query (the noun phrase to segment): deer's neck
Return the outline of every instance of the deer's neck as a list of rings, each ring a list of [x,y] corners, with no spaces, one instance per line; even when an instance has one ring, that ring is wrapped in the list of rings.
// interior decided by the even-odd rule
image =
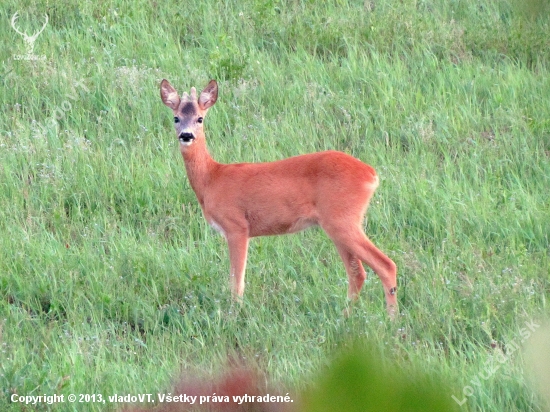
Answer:
[[[201,206],[203,206],[204,196],[206,190],[212,178],[214,171],[219,164],[213,160],[206,147],[207,146],[203,135],[202,137],[195,140],[191,146],[179,146],[184,160],[188,178]]]

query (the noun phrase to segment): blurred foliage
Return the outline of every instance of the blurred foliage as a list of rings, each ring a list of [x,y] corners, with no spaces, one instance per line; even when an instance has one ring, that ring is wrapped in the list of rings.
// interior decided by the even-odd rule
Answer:
[[[535,331],[527,343],[526,352],[526,359],[528,375],[533,385],[546,402],[546,411],[550,411],[550,323],[546,323],[541,326],[541,328]]]
[[[410,370],[388,359],[384,359],[366,344],[361,345],[355,344],[351,349],[347,348],[336,358],[326,370],[322,372],[313,387],[307,391],[303,398],[300,410],[304,412],[375,412],[454,411],[459,410],[458,405],[452,400],[450,388],[440,380],[424,371]]]

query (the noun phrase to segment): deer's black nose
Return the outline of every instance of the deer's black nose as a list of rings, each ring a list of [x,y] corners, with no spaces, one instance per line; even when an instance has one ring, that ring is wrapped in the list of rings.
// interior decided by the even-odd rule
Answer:
[[[183,132],[178,136],[179,140],[184,142],[188,142],[194,139],[194,135],[191,133],[187,132]]]

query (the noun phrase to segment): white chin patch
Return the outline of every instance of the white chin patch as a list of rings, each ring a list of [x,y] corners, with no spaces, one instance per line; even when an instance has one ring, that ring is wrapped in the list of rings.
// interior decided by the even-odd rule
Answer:
[[[193,145],[194,139],[189,141],[185,141],[182,139],[179,140],[181,146],[190,146],[192,143]]]

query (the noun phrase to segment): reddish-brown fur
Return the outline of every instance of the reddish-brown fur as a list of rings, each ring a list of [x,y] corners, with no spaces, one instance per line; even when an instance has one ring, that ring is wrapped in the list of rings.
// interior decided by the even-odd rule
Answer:
[[[161,97],[164,103],[173,110],[176,122],[176,130],[190,183],[198,199],[207,221],[224,235],[228,242],[231,265],[231,282],[233,295],[239,299],[244,294],[244,277],[249,239],[253,237],[297,232],[313,225],[319,225],[333,241],[344,263],[349,281],[348,296],[352,301],[357,298],[366,277],[362,262],[366,263],[381,279],[385,294],[388,313],[393,318],[397,310],[396,279],[396,267],[393,261],[380,251],[363,233],[363,219],[370,200],[378,184],[378,177],[372,167],[342,152],[328,151],[303,155],[273,162],[257,163],[220,164],[212,159],[207,150],[202,120],[208,110],[217,101],[217,83],[212,80],[197,99],[195,87],[191,89],[191,97],[186,93],[180,98],[175,89],[164,79],[161,84]],[[194,104],[194,111],[188,104]]]

